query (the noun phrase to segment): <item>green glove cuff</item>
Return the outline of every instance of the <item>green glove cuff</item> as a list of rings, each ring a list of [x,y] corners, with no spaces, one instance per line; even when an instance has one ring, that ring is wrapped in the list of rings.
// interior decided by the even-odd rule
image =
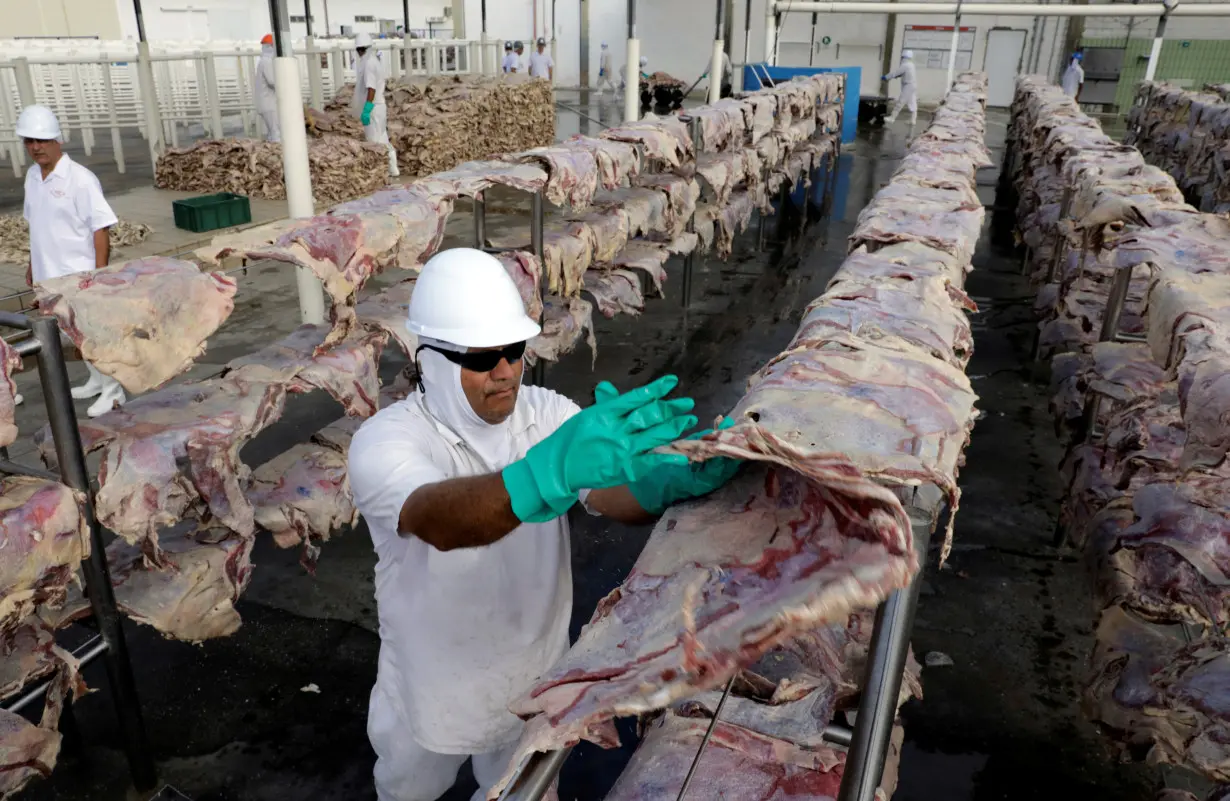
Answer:
[[[544,497],[534,476],[532,465],[528,460],[523,459],[510,465],[503,470],[501,475],[509,495],[513,511],[519,520],[526,523],[539,523],[551,521],[566,513],[577,501],[577,495],[568,496],[564,494],[549,500]]]
[[[370,113],[374,108],[374,101],[367,101],[362,109],[366,113]]]

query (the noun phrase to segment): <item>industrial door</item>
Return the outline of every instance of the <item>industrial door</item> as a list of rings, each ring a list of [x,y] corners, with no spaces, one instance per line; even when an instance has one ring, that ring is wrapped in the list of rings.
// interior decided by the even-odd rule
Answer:
[[[1020,70],[1021,60],[1027,32],[1023,30],[1002,28],[997,28],[989,30],[985,52],[985,70],[988,76],[988,106],[1007,107],[1011,105],[1015,89],[1015,80]]]

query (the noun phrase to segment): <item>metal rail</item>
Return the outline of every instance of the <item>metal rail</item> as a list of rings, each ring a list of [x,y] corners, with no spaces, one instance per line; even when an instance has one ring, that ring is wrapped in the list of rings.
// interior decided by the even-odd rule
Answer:
[[[95,635],[83,645],[73,651],[73,656],[79,663],[81,667],[85,667],[106,651],[108,647],[101,635]],[[43,697],[54,679],[43,679],[35,686],[29,690],[19,699],[5,707],[8,712],[19,713]]]
[[[33,317],[0,311],[0,326],[33,332],[33,339],[19,343],[18,353],[37,356],[38,369],[62,482],[83,495],[82,511],[90,536],[90,555],[82,564],[86,589],[105,649],[104,662],[134,788],[140,792],[152,789],[157,779],[155,766],[150,751],[126,642],[108,568],[103,530],[95,514],[94,495],[87,469],[61,343],[61,334],[56,318],[47,316]]]

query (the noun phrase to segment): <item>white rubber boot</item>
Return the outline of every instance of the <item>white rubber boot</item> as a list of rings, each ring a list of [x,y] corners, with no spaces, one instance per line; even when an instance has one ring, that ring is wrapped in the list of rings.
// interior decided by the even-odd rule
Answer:
[[[20,394],[15,394],[13,400],[14,406],[18,406],[23,404],[24,400],[23,396]]]
[[[123,405],[126,401],[126,396],[120,383],[116,379],[103,376],[104,386],[98,398],[87,410],[87,415],[91,418],[95,418],[112,411],[115,407]]]
[[[98,396],[103,391],[105,376],[92,365],[87,362],[86,366],[89,372],[89,378],[85,384],[71,389],[70,393],[73,399],[78,400],[84,400]]]

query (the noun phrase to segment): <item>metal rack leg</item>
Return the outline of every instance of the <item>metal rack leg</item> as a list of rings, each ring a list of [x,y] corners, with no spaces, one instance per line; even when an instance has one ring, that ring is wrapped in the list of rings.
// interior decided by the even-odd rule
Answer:
[[[485,196],[485,192],[478,192],[474,194],[473,203],[474,224],[475,242],[475,248],[481,250],[486,247],[486,221],[485,217],[486,213]]]
[[[90,535],[91,555],[83,564],[84,578],[95,620],[108,649],[103,657],[135,789],[142,792],[153,788],[157,780],[155,765],[151,757],[131,664],[109,573],[101,526],[95,515],[93,493],[91,488],[64,361],[59,329],[55,319],[50,317],[31,318],[33,333],[40,343],[38,366],[62,479],[66,485],[85,494],[84,512]]]
[[[549,276],[547,275],[544,243],[545,209],[543,192],[540,190],[531,194],[531,250],[538,259],[543,271],[540,280],[540,295],[543,300],[544,318],[545,324],[546,302],[549,291]],[[539,358],[531,369],[531,383],[538,386],[545,386],[546,366],[545,360]]]
[[[921,569],[908,588],[892,593],[877,611],[874,630],[868,651],[868,660],[852,743],[846,761],[838,801],[874,801],[877,789],[881,781],[895,718],[923,571]],[[924,559],[930,542],[931,526],[929,521],[915,526],[914,537],[920,559]]]

